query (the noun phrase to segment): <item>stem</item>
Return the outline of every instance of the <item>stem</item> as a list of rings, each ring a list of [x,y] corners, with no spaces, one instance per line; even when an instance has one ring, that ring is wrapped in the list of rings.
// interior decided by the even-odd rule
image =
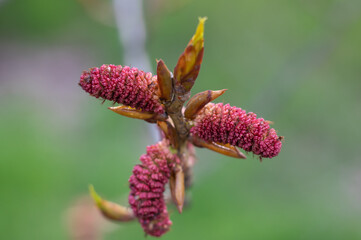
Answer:
[[[165,103],[165,107],[166,111],[172,120],[174,126],[176,130],[176,136],[178,144],[177,150],[177,154],[181,162],[181,165],[185,174],[186,183],[185,186],[187,189],[191,184],[189,180],[191,176],[190,166],[187,166],[186,161],[188,159],[189,155],[187,147],[187,142],[190,128],[188,123],[185,119],[182,111],[184,103],[189,99],[190,95],[189,93],[184,94],[182,91],[177,90],[177,88],[173,88],[174,92],[173,99],[169,102]]]

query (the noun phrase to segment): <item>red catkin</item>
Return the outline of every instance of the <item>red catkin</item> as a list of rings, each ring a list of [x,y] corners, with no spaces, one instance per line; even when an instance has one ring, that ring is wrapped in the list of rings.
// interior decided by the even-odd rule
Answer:
[[[168,231],[172,223],[169,218],[163,194],[166,185],[170,177],[171,170],[179,160],[176,155],[171,153],[165,140],[147,147],[147,153],[140,157],[141,164],[136,165],[133,169],[133,175],[129,178],[130,188],[130,194],[128,200],[131,207],[135,215],[146,233],[153,236],[160,236]]]
[[[91,95],[97,98],[101,98],[142,110],[148,112],[164,113],[164,108],[161,104],[157,95],[158,85],[157,77],[152,75],[151,73],[146,73],[136,68],[131,68],[127,66],[115,65],[109,64],[111,65],[103,65],[99,68],[95,67],[83,72],[80,78],[79,85],[87,92]]]
[[[269,126],[269,123],[262,118],[257,118],[257,114],[250,112],[248,113],[240,108],[232,107],[228,104],[225,105],[221,103],[216,104],[210,103],[204,107],[195,120],[195,126],[191,129],[191,133],[207,141],[212,141],[226,144],[228,143],[265,158],[271,158],[277,156],[281,149],[282,145],[281,139],[277,135],[275,130]]]

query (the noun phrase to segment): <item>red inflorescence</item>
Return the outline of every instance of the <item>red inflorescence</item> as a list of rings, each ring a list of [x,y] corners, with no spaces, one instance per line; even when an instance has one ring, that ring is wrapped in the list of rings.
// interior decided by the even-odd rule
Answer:
[[[151,73],[146,73],[135,68],[131,68],[127,66],[115,65],[103,65],[99,68],[95,67],[83,72],[80,79],[79,85],[88,93],[97,98],[101,98],[122,104],[149,112],[164,113],[164,108],[161,104],[157,95],[158,87],[157,77],[152,75]]]
[[[282,145],[281,139],[277,135],[275,130],[269,126],[269,123],[262,118],[257,118],[257,114],[250,112],[248,113],[240,108],[232,107],[228,104],[225,105],[221,103],[216,104],[210,103],[204,107],[195,120],[195,126],[191,129],[191,133],[207,141],[211,141],[234,145],[253,153],[265,158],[271,158],[277,156],[281,149]]]
[[[145,232],[150,235],[155,236],[160,236],[168,231],[172,223],[169,218],[163,194],[166,184],[170,178],[171,170],[179,160],[176,155],[171,153],[165,140],[155,145],[147,146],[147,153],[139,157],[142,164],[136,165],[133,169],[133,175],[129,178],[130,188],[129,203],[134,213],[138,218]]]

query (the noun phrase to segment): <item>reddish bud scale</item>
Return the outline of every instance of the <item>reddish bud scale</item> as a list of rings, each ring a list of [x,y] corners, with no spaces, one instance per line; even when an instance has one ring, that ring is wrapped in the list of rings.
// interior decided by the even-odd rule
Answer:
[[[271,158],[277,156],[281,149],[282,143],[275,130],[269,127],[269,123],[262,118],[257,118],[257,114],[250,112],[248,113],[240,108],[232,107],[228,104],[224,105],[221,103],[216,104],[210,103],[204,107],[195,120],[195,126],[191,129],[191,133],[207,141],[212,141],[237,146],[249,152],[252,151],[253,153],[265,158]]]
[[[135,215],[138,219],[146,233],[153,236],[160,236],[168,231],[172,223],[169,218],[164,199],[163,194],[166,185],[171,175],[171,170],[179,160],[176,155],[171,153],[165,140],[155,145],[149,146],[147,148],[147,154],[142,155],[140,158],[142,164],[136,165],[133,169],[133,174],[129,180],[131,192],[128,199],[131,207]]]
[[[148,112],[164,113],[164,108],[161,104],[157,95],[158,87],[157,77],[152,75],[151,73],[146,73],[136,68],[131,68],[127,66],[115,65],[109,64],[111,65],[103,65],[99,68],[95,67],[83,72],[80,78],[79,85],[87,92],[91,95],[97,98],[101,98],[142,110]]]

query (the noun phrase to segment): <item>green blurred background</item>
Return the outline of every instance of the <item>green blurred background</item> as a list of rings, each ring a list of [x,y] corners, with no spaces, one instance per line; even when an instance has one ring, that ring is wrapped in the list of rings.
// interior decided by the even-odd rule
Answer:
[[[241,107],[273,122],[279,134],[285,136],[283,148],[278,157],[260,162],[250,154],[247,160],[232,159],[200,149],[196,166],[194,185],[189,193],[192,197],[192,204],[180,215],[170,206],[172,229],[162,239],[361,239],[361,177],[360,146],[361,128],[357,127],[361,117],[361,1],[357,0],[269,0],[179,1],[145,0],[144,10],[147,32],[147,49],[154,70],[156,58],[162,58],[172,69],[195,29],[198,16],[208,16],[205,31],[205,54],[202,69],[192,93],[208,89],[229,89],[220,101]],[[88,184],[92,183],[100,194],[108,199],[126,204],[128,189],[127,181],[134,165],[147,146],[154,142],[149,126],[144,122],[123,118],[107,110],[108,102],[102,105],[100,100],[89,97],[77,84],[82,70],[105,63],[128,65],[123,60],[123,50],[114,21],[112,6],[110,1],[82,0],[1,0],[0,5],[0,217],[1,239],[71,239],[74,224],[83,217],[91,223],[83,225],[83,231],[100,231],[102,236],[94,239],[143,239],[144,233],[138,223],[118,224],[105,224],[88,208],[87,191]]]

